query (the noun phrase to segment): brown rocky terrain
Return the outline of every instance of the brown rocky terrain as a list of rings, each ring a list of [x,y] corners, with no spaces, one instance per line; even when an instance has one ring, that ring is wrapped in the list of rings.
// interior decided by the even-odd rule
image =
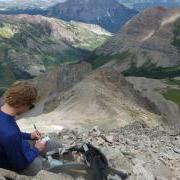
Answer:
[[[129,68],[132,64],[138,67],[145,65],[153,64],[158,67],[178,67],[180,62],[179,59],[179,52],[178,47],[173,44],[174,35],[173,31],[175,30],[175,23],[180,17],[180,9],[152,8],[153,9],[148,9],[140,13],[125,24],[120,32],[110,39],[101,47],[96,51],[96,55],[104,55],[102,54],[111,55],[117,54],[129,50],[129,54],[131,54],[127,60],[122,62],[122,64],[126,64]]]
[[[60,126],[67,127],[91,127],[95,125],[101,126],[105,128],[121,127],[132,123],[138,120],[147,123],[151,127],[155,126],[162,123],[161,118],[158,114],[153,113],[152,109],[148,102],[145,101],[133,92],[132,88],[130,88],[127,82],[122,75],[120,75],[115,71],[108,67],[103,67],[86,75],[83,79],[68,90],[58,92],[57,89],[54,94],[55,97],[53,102],[53,100],[46,103],[45,108],[46,113],[36,117],[32,117],[21,119],[20,123],[23,127],[28,129],[28,130],[32,128],[32,121],[37,124],[41,130],[44,130],[48,132],[55,128],[59,129]],[[48,80],[44,80],[49,83],[42,86],[42,90],[49,88],[48,84],[54,82],[50,80],[52,76],[48,75]],[[53,93],[49,93],[50,100],[53,96]],[[66,82],[70,81],[69,80],[67,75]],[[39,106],[33,110],[36,112]],[[40,107],[43,108],[42,104],[40,102]],[[45,82],[41,78],[40,82]],[[55,84],[55,89],[57,88],[56,83]],[[34,112],[30,112],[31,116]],[[70,76],[72,75],[70,72]],[[53,75],[54,78],[54,72]]]
[[[148,127],[145,123],[136,121],[138,122],[133,123],[122,128],[115,128],[110,130],[99,128],[95,126],[89,129],[84,128],[68,129],[64,129],[57,134],[59,135],[53,133],[49,134],[51,138],[57,139],[62,143],[64,147],[70,147],[76,144],[87,142],[91,143],[100,149],[105,154],[108,159],[110,166],[122,171],[127,172],[131,174],[127,180],[179,180],[180,176],[180,154],[179,147],[180,136],[167,133],[166,129],[159,126],[152,128]],[[56,180],[60,179],[69,180],[74,179],[70,176],[65,174],[56,174],[44,171],[41,171],[37,176],[33,177],[20,176],[12,172],[0,169],[0,175],[1,179],[4,180],[5,178],[15,180]],[[121,180],[116,177],[111,179],[109,176],[108,180]],[[84,178],[80,177],[75,179],[84,180]]]
[[[180,115],[179,111],[180,99],[179,78],[180,74],[179,33],[179,27],[180,9],[152,8],[153,9],[148,9],[140,13],[125,24],[121,31],[111,38],[103,45],[95,51],[94,55],[93,55],[87,60],[92,63],[93,67],[96,68],[108,62],[110,63],[104,66],[109,66],[114,71],[125,76],[130,85],[130,88],[134,89],[142,98],[147,100],[153,107],[155,113],[161,114],[165,121],[176,128],[179,132],[180,122]]]
[[[56,99],[60,96],[58,95],[61,94],[71,88],[80,81],[87,75],[91,72],[91,66],[89,63],[83,62],[78,62],[80,63],[69,64],[65,64],[57,67],[29,81],[34,84],[37,88],[38,89],[40,98],[37,104],[35,109],[31,112],[26,114],[28,115],[26,116],[36,116],[41,114],[45,112],[49,112],[53,110],[56,106],[58,106],[59,101]]]

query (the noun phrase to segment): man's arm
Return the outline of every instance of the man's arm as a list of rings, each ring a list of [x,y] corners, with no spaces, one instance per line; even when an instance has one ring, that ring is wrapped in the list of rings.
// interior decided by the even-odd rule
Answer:
[[[40,137],[42,137],[40,132],[36,131],[35,131],[31,133],[29,133],[21,132],[22,138],[25,140],[38,140],[42,138]]]
[[[29,133],[21,132],[22,138],[25,140],[31,140],[31,133]]]
[[[28,142],[23,140],[19,134],[17,133],[18,134],[14,134],[14,135],[7,138],[6,137],[6,142],[4,142],[4,150],[5,150],[8,161],[13,169],[17,171],[20,170],[25,169],[39,154],[39,152],[37,148],[31,148]]]

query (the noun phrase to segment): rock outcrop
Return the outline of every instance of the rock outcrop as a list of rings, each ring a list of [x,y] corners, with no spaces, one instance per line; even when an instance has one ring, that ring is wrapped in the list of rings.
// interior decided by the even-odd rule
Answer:
[[[41,75],[29,81],[32,82],[36,86],[39,92],[40,99],[34,110],[29,113],[30,116],[34,115],[38,115],[44,112],[49,112],[55,109],[59,102],[57,99],[59,97],[59,93],[61,94],[66,91],[72,87],[80,81],[87,75],[91,72],[91,65],[85,62],[81,62],[79,63],[69,64],[65,64],[53,69],[48,72]]]
[[[0,180],[8,180],[6,179],[15,180],[60,180],[58,179],[63,180],[74,180],[76,179],[72,178],[71,176],[65,174],[61,174],[61,173],[56,174],[43,170],[39,172],[36,176],[32,177],[24,176],[25,175],[20,175],[12,171],[7,170],[3,169],[0,169]],[[77,178],[76,180],[83,180],[84,179]]]
[[[92,129],[88,127],[89,128],[64,129],[57,134],[55,133],[50,133],[49,135],[51,139],[55,138],[55,139],[60,141],[64,147],[68,148],[78,144],[81,144],[85,142],[89,142],[101,150],[106,156],[108,160],[110,166],[118,170],[126,172],[131,174],[127,180],[178,180],[180,177],[180,163],[179,165],[180,157],[180,147],[179,145],[180,135],[170,134],[161,126],[157,126],[153,128],[149,127],[146,123],[136,121],[130,125],[119,128],[115,128],[110,130],[106,130],[95,126]],[[54,180],[63,178],[69,180],[74,179],[66,174],[53,174],[45,171],[41,171],[37,176],[32,178],[34,180]],[[8,177],[14,180],[26,180],[28,177],[18,175],[12,172],[0,170],[0,175],[3,177]],[[109,176],[108,180],[122,180],[118,178],[112,178]]]

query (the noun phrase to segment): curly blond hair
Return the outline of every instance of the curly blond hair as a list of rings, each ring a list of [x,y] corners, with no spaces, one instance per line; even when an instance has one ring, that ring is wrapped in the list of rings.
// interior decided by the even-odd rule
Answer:
[[[29,82],[25,81],[17,81],[9,87],[6,91],[3,96],[3,103],[7,103],[9,105],[13,107],[28,106],[30,106],[37,101],[38,95],[37,89],[31,84]]]

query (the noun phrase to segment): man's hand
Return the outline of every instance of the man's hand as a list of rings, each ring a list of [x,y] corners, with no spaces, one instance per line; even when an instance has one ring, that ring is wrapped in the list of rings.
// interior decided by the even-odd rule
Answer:
[[[31,140],[38,140],[42,138],[42,136],[40,132],[39,131],[35,131],[31,133]]]
[[[45,150],[46,146],[46,142],[44,142],[40,140],[36,141],[34,148],[35,147],[40,151],[38,152],[43,152],[41,151]]]

